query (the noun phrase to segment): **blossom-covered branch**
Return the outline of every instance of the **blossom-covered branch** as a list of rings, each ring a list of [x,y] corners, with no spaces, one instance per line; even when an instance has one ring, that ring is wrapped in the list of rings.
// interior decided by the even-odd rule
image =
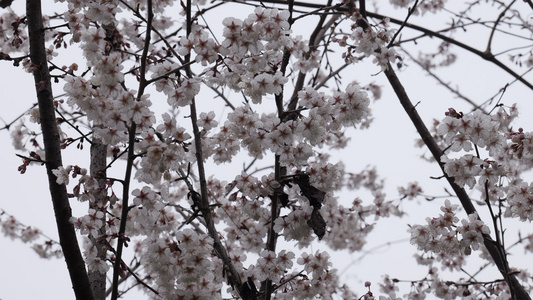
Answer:
[[[456,181],[456,177],[449,175],[445,168],[441,158],[444,153],[435,141],[414,107],[411,102],[403,86],[393,70],[390,67],[385,73],[404,109],[410,118],[425,144],[431,152],[443,170],[445,177],[451,186],[461,203],[467,214],[477,217],[477,212],[470,198],[467,193]],[[513,299],[530,299],[529,295],[518,281],[515,274],[510,273],[503,245],[497,243],[490,237],[486,231],[482,231],[482,235],[484,244],[496,264],[509,285]]]

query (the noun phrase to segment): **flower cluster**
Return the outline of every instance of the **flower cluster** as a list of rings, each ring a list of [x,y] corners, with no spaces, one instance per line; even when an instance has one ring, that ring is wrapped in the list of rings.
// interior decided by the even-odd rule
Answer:
[[[205,66],[213,63],[221,57],[226,57],[223,61],[224,68],[220,69],[216,66],[207,70],[206,75],[210,75],[208,81],[215,85],[226,85],[236,91],[242,91],[245,95],[250,96],[254,103],[261,103],[263,95],[272,94],[280,94],[282,86],[288,81],[277,68],[282,58],[284,47],[291,47],[291,40],[288,36],[290,27],[287,21],[289,15],[287,11],[280,11],[276,9],[265,9],[259,7],[244,20],[229,17],[223,20],[224,29],[223,34],[224,39],[219,45],[210,37],[208,31],[199,26],[195,26],[188,37],[181,37],[178,53],[182,55],[187,55],[194,51],[196,55],[195,60]]]
[[[399,187],[398,190],[402,198],[406,198],[410,200],[413,199],[422,194],[423,190],[417,182],[411,182],[413,183],[409,183],[407,187]]]
[[[360,250],[365,244],[365,237],[371,232],[374,227],[366,222],[366,217],[371,217],[374,205],[362,205],[361,199],[354,200],[351,207],[345,207],[337,203],[336,199],[330,198],[326,203],[322,210],[329,228],[328,234],[324,237],[324,241],[333,249],[348,249],[351,253]]]
[[[316,297],[323,299],[333,299],[334,293],[341,292],[344,296],[353,295],[344,288],[336,288],[339,279],[335,269],[329,269],[331,264],[328,253],[316,251],[315,254],[303,252],[297,260],[297,264],[304,269],[300,272],[293,272],[285,274],[282,278],[279,284],[279,292],[273,295],[273,299],[312,299]]]
[[[370,115],[368,96],[358,85],[352,84],[347,87],[345,92],[337,92],[332,96],[328,96],[309,87],[299,93],[300,104],[304,110],[300,119],[283,122],[273,114],[264,114],[260,116],[252,111],[250,107],[244,106],[236,108],[234,112],[230,113],[220,132],[211,138],[211,142],[215,145],[214,156],[215,162],[221,163],[228,161],[237,153],[240,144],[246,148],[252,157],[262,158],[267,149],[281,156],[282,162],[298,166],[306,163],[313,153],[311,146],[321,146],[325,144],[335,147],[341,148],[346,145],[346,138],[343,137],[342,128],[355,125],[365,121]]]
[[[27,226],[21,223],[13,216],[8,214],[4,211],[0,209],[0,218],[1,232],[7,237],[13,240],[17,239],[25,243],[31,244],[31,248],[42,258],[62,257],[62,253],[59,247],[59,243],[46,238],[39,229],[29,226]],[[46,241],[41,241],[44,237]]]
[[[517,116],[517,112],[516,107],[512,106],[508,113],[503,106],[499,108],[497,113],[493,115],[487,115],[479,110],[477,110],[470,114],[464,115],[455,111],[454,109],[449,109],[446,116],[438,126],[437,134],[444,136],[445,142],[451,145],[450,150],[455,151],[463,150],[468,151],[472,150],[472,144],[482,148],[486,148],[491,156],[495,156],[506,143],[506,138],[504,134],[512,120]]]
[[[483,242],[483,235],[488,235],[490,232],[489,228],[478,218],[477,214],[472,214],[468,216],[468,220],[461,220],[461,224],[458,224],[458,219],[455,212],[458,208],[457,204],[452,205],[447,199],[441,208],[442,214],[435,218],[426,218],[427,225],[413,225],[410,229],[411,239],[411,243],[417,245],[418,249],[428,252],[439,253],[443,252],[449,255],[471,254],[472,249],[476,251]]]
[[[275,252],[267,250],[263,250],[260,255],[255,265],[250,266],[248,269],[249,276],[259,281],[263,281],[268,278],[274,282],[279,282],[288,270],[292,268],[295,255],[293,252],[282,250],[277,256]]]
[[[89,121],[93,123],[96,136],[100,138],[108,145],[116,145],[127,140],[127,133],[128,127],[134,122],[140,131],[151,127],[155,121],[153,113],[150,109],[151,103],[146,94],[138,99],[134,90],[129,90],[122,88],[125,79],[123,70],[124,56],[118,52],[112,51],[121,38],[115,35],[117,28],[107,30],[102,27],[97,28],[89,27],[84,22],[90,15],[95,14],[106,20],[106,25],[115,23],[110,18],[116,14],[116,5],[108,3],[109,9],[104,9],[105,13],[100,14],[102,7],[98,4],[89,4],[83,17],[79,14],[81,7],[77,6],[77,10],[70,11],[66,17],[70,16],[69,23],[73,23],[71,29],[74,35],[79,35],[79,43],[87,62],[87,66],[91,68],[92,77],[88,80],[80,76],[70,75],[65,78],[64,90],[68,97],[68,103],[73,107],[78,107],[84,111]]]
[[[479,111],[466,115],[459,113],[452,109],[447,112],[445,119],[437,126],[437,133],[441,138],[443,146],[447,145],[450,152],[471,151],[476,147],[477,155],[465,154],[456,158],[449,158],[447,154],[441,158],[446,174],[454,178],[455,183],[461,186],[467,185],[472,188],[478,185],[483,192],[483,196],[491,202],[501,199],[507,199],[502,203],[505,208],[504,217],[517,217],[521,220],[533,220],[533,206],[531,190],[528,183],[523,180],[521,174],[533,165],[533,135],[520,128],[515,132],[508,129],[512,120],[517,116],[516,106],[512,106],[507,110],[501,106],[494,115],[486,115]],[[485,149],[489,157],[483,160],[479,157],[479,149]]]
[[[19,238],[24,242],[29,242],[33,241],[39,237],[40,231],[36,229],[30,227],[26,228],[22,228],[22,225],[12,216],[8,216],[6,220],[2,220],[2,231],[4,234],[12,239]]]
[[[353,22],[352,27],[353,30],[349,36],[344,35],[341,39],[336,38],[333,40],[343,46],[348,46],[346,52],[342,54],[346,62],[356,62],[359,60],[358,56],[362,55],[366,57],[374,56],[373,62],[382,68],[382,70],[386,70],[390,63],[394,63],[397,58],[399,57],[394,48],[389,47],[388,43],[391,41],[395,31],[389,28],[389,24],[388,20],[384,20],[377,26],[372,27],[367,24],[365,20],[361,20],[359,14],[354,14],[351,18]],[[361,26],[361,22],[365,24],[365,26]]]
[[[79,229],[82,234],[91,236],[94,238],[100,237],[99,230],[103,228],[104,222],[104,212],[90,208],[87,215],[79,218],[73,217],[72,216],[71,221],[77,229]]]
[[[499,176],[505,175],[505,171],[493,162],[484,161],[477,157],[469,154],[468,154],[456,159],[449,159],[445,157],[442,158],[442,162],[445,163],[445,171],[447,175],[453,177],[455,183],[461,186],[467,185],[472,189],[476,183],[476,177],[480,176],[480,182],[484,183],[486,180],[491,185],[496,183]]]
[[[57,177],[56,182],[56,183],[61,185],[62,184],[68,185],[70,176],[72,176],[72,178],[76,178],[79,174],[83,178],[80,180],[85,181],[86,176],[87,174],[87,170],[78,166],[75,166],[69,165],[65,167],[61,166],[57,168],[59,169],[52,170],[52,173]],[[72,173],[72,175],[69,174]]]
[[[518,217],[522,221],[529,220],[529,221],[533,220],[533,187],[532,183],[521,182],[521,183],[514,185],[510,185],[508,189],[507,196],[508,208],[504,214],[507,217]]]
[[[309,245],[311,241],[311,229],[306,222],[310,218],[312,208],[305,209],[307,210],[300,209],[294,210],[287,215],[277,218],[275,221],[274,229],[278,234],[283,235],[285,240],[296,240],[301,247]]]
[[[151,281],[156,285],[161,296],[167,299],[187,299],[191,296],[201,299],[218,299],[224,278],[221,261],[212,255],[212,240],[205,235],[201,235],[190,229],[184,229],[171,236],[147,237],[142,243],[142,259],[145,263],[148,274],[152,274]]]
[[[19,53],[27,51],[29,47],[29,40],[27,32],[24,19],[19,16],[11,9],[3,10],[4,13],[0,16],[0,39],[4,41],[1,45],[0,51],[2,54],[2,56],[6,55],[10,56],[6,53]],[[45,21],[48,25],[48,18],[46,18],[42,21]]]
[[[111,259],[107,257],[98,257],[98,250],[95,244],[92,243],[89,239],[85,239],[84,245],[84,255],[87,266],[89,271],[93,272],[97,272],[105,274],[111,267],[111,263],[108,263]],[[98,240],[103,247],[108,247],[107,243],[110,241],[104,240],[100,237]]]

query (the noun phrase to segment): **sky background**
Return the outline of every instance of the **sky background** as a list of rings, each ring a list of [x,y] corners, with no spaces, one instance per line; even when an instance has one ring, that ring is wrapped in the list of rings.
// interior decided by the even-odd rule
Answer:
[[[385,179],[387,199],[399,198],[397,187],[404,186],[413,181],[419,181],[426,195],[444,195],[445,181],[431,180],[429,176],[441,176],[438,166],[419,159],[420,155],[427,154],[427,150],[415,147],[417,133],[378,68],[368,63],[361,63],[346,69],[342,74],[346,84],[352,80],[358,80],[362,85],[373,82],[383,85],[383,98],[371,104],[374,120],[369,130],[351,130],[351,143],[347,149],[329,153],[345,163],[347,172],[359,172],[367,166],[376,166],[379,175]],[[427,216],[437,216],[444,199],[428,202],[420,198],[412,201],[404,201],[403,207],[407,214],[403,219],[393,218],[379,223],[369,237],[363,252],[352,253],[330,251],[334,265],[343,275],[343,279],[359,295],[365,292],[364,281],[374,282],[373,291],[377,292],[377,283],[385,273],[400,279],[413,280],[424,278],[427,268],[417,266],[412,258],[415,248],[408,243],[407,224],[423,223]],[[41,260],[28,245],[0,236],[0,287],[0,300],[29,299],[72,299],[72,292],[68,275],[63,259]],[[44,234],[57,239],[55,224],[44,168],[33,165],[23,176],[16,170],[21,161],[12,147],[9,132],[3,129],[0,133],[0,143],[5,146],[0,150],[3,160],[0,176],[0,190],[5,192],[0,199],[0,208],[13,215],[21,222],[41,229]],[[504,85],[512,80],[493,66],[472,55],[457,50],[458,60],[453,66],[438,71],[445,81],[452,81],[460,87],[460,91],[477,102],[481,102],[495,95]],[[472,107],[461,100],[455,99],[442,87],[426,75],[413,63],[406,61],[407,68],[397,72],[413,102],[419,102],[417,108],[428,126],[434,118],[442,118],[449,107],[454,107],[459,111],[469,112]],[[0,112],[0,117],[8,123],[30,107],[36,101],[32,77],[20,69],[12,67],[9,62],[0,61],[0,102],[6,108]],[[517,82],[508,88],[502,100],[507,104],[518,103],[521,114],[516,123],[527,131],[533,130],[531,92]],[[64,164],[88,165],[87,158],[72,147],[64,154]],[[464,38],[483,49],[486,42],[487,34],[471,29]],[[445,19],[427,15],[412,18],[410,22],[434,26]],[[339,194],[340,201],[348,204],[358,195],[368,202],[373,201],[368,195],[345,191]],[[426,39],[413,49],[415,55],[420,48],[435,52],[437,41]],[[522,256],[512,256],[511,264],[533,270],[533,260],[521,260]],[[216,173],[233,168],[238,171],[242,164],[214,167],[211,172]],[[522,226],[522,234],[533,231],[530,223],[514,224],[509,222],[510,226]],[[74,215],[83,215],[86,208],[73,202]],[[495,41],[495,53],[499,47],[509,47],[506,39]],[[24,1],[14,1],[14,8],[19,11],[23,10]],[[323,244],[315,243],[312,250],[327,249]],[[486,16],[497,16],[497,11],[489,9],[485,12]],[[62,93],[61,85],[55,84],[53,88],[56,94]],[[514,241],[516,233],[509,231],[510,241]],[[381,4],[382,13],[387,13],[386,4]],[[295,28],[295,32],[306,29]],[[133,293],[127,299],[135,298]]]

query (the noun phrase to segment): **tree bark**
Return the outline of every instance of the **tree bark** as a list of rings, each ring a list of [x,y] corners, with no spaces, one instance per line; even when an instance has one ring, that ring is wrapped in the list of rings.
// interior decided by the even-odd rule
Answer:
[[[105,221],[105,214],[106,212],[104,208],[106,204],[106,167],[107,145],[101,143],[100,139],[93,139],[90,150],[91,154],[90,171],[90,175],[98,180],[98,187],[97,191],[93,192],[94,200],[94,204],[90,203],[93,209],[100,210],[104,213],[102,228],[99,229],[99,234],[101,235],[105,233],[106,224]],[[105,300],[106,296],[106,274],[98,271],[89,271],[88,273],[89,279],[95,300]],[[90,237],[90,239],[97,252],[97,257],[102,260],[106,259],[107,248],[101,239],[95,239],[94,237]]]
[[[30,58],[34,69],[33,73],[37,94],[46,160],[46,167],[50,190],[56,221],[60,243],[70,276],[76,299],[94,299],[89,282],[84,261],[81,254],[74,227],[70,220],[72,215],[65,184],[59,185],[56,181],[56,177],[51,171],[62,166],[60,138],[57,126],[50,76],[47,64],[46,51],[44,41],[44,30],[42,20],[41,4],[39,0],[26,0],[26,6],[27,20],[30,43]]]

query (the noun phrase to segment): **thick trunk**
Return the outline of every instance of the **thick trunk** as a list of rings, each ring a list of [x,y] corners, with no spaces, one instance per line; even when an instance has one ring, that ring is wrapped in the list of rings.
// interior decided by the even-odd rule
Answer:
[[[91,154],[90,171],[90,175],[95,178],[97,178],[98,184],[98,191],[93,192],[94,200],[93,208],[104,212],[103,225],[100,229],[100,234],[105,234],[105,209],[103,209],[106,203],[106,163],[107,145],[101,143],[101,141],[97,139],[93,139],[90,150]],[[106,273],[102,273],[98,271],[89,271],[88,275],[94,296],[95,300],[105,300],[106,296]],[[98,257],[102,260],[106,260],[106,245],[100,240],[91,237],[91,241],[96,249]]]
[[[39,0],[27,0],[26,4],[27,20],[30,42],[30,59],[35,68],[33,72],[39,106],[41,126],[46,157],[46,166],[49,184],[58,231],[60,243],[70,276],[76,299],[93,299],[92,291],[89,282],[85,266],[78,243],[74,227],[70,220],[72,216],[66,186],[57,184],[55,175],[51,171],[62,166],[60,138],[57,126],[49,70],[48,70],[44,40],[44,32],[42,20],[41,4]]]

